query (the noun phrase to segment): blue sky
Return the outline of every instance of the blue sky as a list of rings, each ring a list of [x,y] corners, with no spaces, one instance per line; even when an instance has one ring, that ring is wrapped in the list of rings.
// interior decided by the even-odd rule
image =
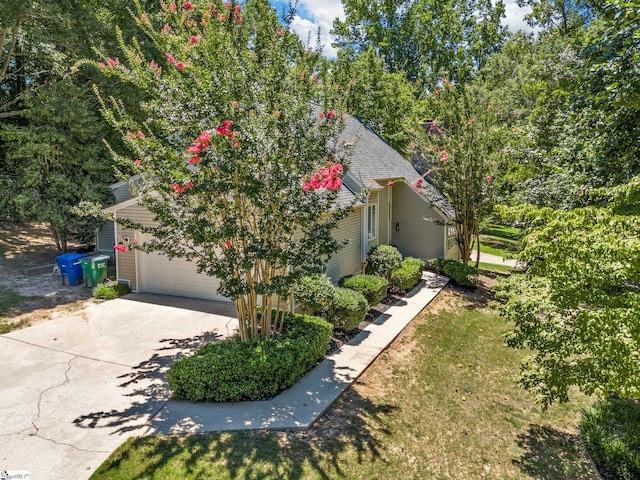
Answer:
[[[335,17],[344,18],[344,14],[341,0],[299,0],[296,16],[292,24],[292,29],[300,36],[303,41],[307,40],[309,33],[313,42],[315,42],[318,27],[321,28],[322,41],[325,47],[323,52],[330,57],[335,57],[335,51],[331,46],[332,41],[329,34]],[[527,31],[531,30],[524,20],[524,15],[528,12],[527,8],[519,8],[516,0],[505,0],[506,18],[502,21],[514,32],[521,28]],[[280,13],[287,8],[287,0],[270,0]]]

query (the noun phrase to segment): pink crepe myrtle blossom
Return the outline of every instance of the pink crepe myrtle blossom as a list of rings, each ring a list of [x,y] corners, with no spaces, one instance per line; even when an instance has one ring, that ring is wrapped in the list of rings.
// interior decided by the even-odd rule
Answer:
[[[142,162],[141,161],[139,158],[136,158],[133,163],[137,166],[140,166]]]
[[[140,17],[140,21],[143,23],[148,24],[146,25],[151,25],[149,18],[146,13],[142,13]]]
[[[334,110],[330,110],[327,114],[327,118],[332,119],[334,118],[336,114]]]
[[[433,132],[437,127],[438,123],[437,121],[433,121],[430,126],[429,129],[430,132]]]
[[[388,181],[387,184],[387,186],[393,186],[394,184],[394,182],[392,181]]]
[[[485,179],[488,183],[492,182],[493,179],[492,176],[486,176]]]
[[[177,9],[176,2],[174,1],[172,1],[169,6],[169,10],[173,12],[175,12]]]
[[[176,63],[176,60],[174,56],[170,53],[166,53],[166,58],[168,59],[169,63],[174,64]]]
[[[184,62],[180,61],[176,63],[176,67],[181,70],[183,70],[186,66]]]
[[[198,36],[194,35],[192,35],[189,39],[188,43],[191,44],[195,44],[199,43],[200,40]]]
[[[121,252],[125,252],[127,251],[127,247],[126,244],[118,244],[113,246],[114,250]]]
[[[186,10],[190,10],[193,9],[193,4],[191,2],[187,1],[186,1],[182,3],[182,8]]]
[[[146,134],[145,136],[144,132],[140,131],[135,132],[127,131],[126,134],[126,136],[132,139],[134,139],[138,138],[142,139],[146,138]]]
[[[343,182],[340,176],[344,172],[344,167],[338,163],[329,162],[325,166],[321,167],[318,171],[304,177],[303,182],[303,191],[316,190],[323,188],[330,190],[338,190],[341,186]]]
[[[424,182],[423,178],[419,178],[416,183],[416,186],[421,187],[422,187]]]
[[[236,16],[235,19],[237,24],[242,24],[243,20],[242,17],[238,16]]]
[[[194,156],[193,156],[188,160],[188,164],[194,165],[197,164],[201,161],[201,157],[200,157],[196,155]]]
[[[221,122],[221,126],[217,127],[216,126],[216,131],[219,135],[226,136],[232,136],[233,132],[230,128],[234,121],[230,120],[224,120]]]
[[[448,160],[449,156],[447,151],[446,150],[442,150],[440,153],[440,160],[441,162],[445,162]]]
[[[165,33],[170,33],[172,30],[171,26],[169,24],[165,24],[163,28],[162,27],[162,32]]]
[[[162,70],[162,69],[155,61],[151,60],[149,63],[149,67],[157,73],[160,74]]]
[[[231,242],[228,240],[226,240],[225,239],[224,244],[227,249],[230,249],[232,246]]]
[[[113,68],[114,68],[120,64],[119,60],[117,57],[116,59],[108,58],[106,63],[108,67]]]
[[[179,193],[183,193],[186,189],[182,186],[179,184],[174,182],[174,183],[171,184],[170,187],[174,192]]]

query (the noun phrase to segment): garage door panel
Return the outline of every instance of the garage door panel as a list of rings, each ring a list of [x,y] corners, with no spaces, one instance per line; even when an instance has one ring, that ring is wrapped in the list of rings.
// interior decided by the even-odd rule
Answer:
[[[139,291],[144,292],[217,300],[228,300],[217,293],[220,283],[218,278],[198,273],[196,264],[181,258],[169,258],[156,252],[146,253],[138,250]]]

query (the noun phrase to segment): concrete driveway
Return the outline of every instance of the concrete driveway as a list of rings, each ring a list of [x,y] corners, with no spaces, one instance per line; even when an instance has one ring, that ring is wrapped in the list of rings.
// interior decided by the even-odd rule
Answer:
[[[232,304],[144,294],[131,294],[126,297],[93,305],[75,314],[0,336],[0,470],[28,470],[32,480],[63,478],[78,480],[89,477],[108,455],[128,437],[145,434],[151,420],[168,401],[169,393],[163,375],[169,365],[181,356],[192,352],[206,341],[227,336],[235,330],[237,322]]]

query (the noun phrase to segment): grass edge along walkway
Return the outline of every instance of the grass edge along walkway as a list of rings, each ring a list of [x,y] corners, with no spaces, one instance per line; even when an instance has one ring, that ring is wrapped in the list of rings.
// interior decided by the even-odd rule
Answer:
[[[545,412],[535,405],[531,395],[513,385],[513,379],[521,353],[506,348],[502,342],[503,321],[484,307],[485,298],[448,287],[396,340],[308,432],[234,432],[131,439],[116,450],[91,479],[193,479],[200,478],[233,479],[257,478],[316,479],[381,479],[386,478],[427,479],[432,478],[473,479],[478,478],[517,479],[562,478],[568,480],[598,479],[577,440],[576,427],[582,404],[589,400],[580,397],[571,404],[554,406]]]

